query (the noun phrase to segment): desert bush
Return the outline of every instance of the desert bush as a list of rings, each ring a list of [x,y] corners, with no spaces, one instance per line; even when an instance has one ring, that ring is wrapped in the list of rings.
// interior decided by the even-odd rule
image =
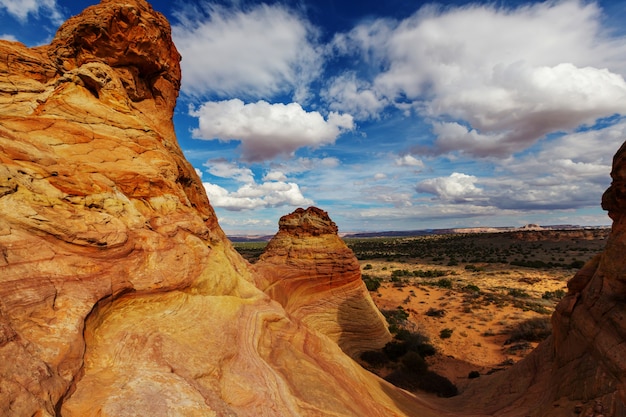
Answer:
[[[435,347],[430,344],[428,337],[420,333],[410,331],[406,329],[400,329],[395,336],[395,340],[399,342],[405,346],[407,352],[411,351],[419,354],[420,356],[425,357],[434,355],[436,351]]]
[[[402,306],[398,306],[396,310],[381,310],[381,312],[385,317],[389,325],[389,331],[392,333],[396,333],[402,328],[406,325],[406,320],[408,319],[409,315],[403,308]]]
[[[428,309],[429,310],[425,313],[427,316],[434,317],[438,317],[438,318],[446,316],[445,315],[445,310],[441,309],[437,309],[432,307]]]
[[[418,353],[413,351],[409,351],[402,357],[401,362],[402,366],[407,372],[414,373],[421,373],[427,371],[428,367],[427,363],[422,356]]]
[[[399,387],[410,391],[421,390],[435,394],[441,397],[452,397],[458,394],[458,389],[451,381],[444,377],[429,370],[419,373],[409,371],[405,368],[401,367],[385,377],[387,381]]]
[[[442,278],[433,284],[434,285],[441,288],[446,288],[451,289],[452,287],[452,282],[450,279],[446,278]]]
[[[365,270],[369,270],[373,269],[373,266],[370,264],[366,264],[363,269]]]
[[[376,291],[380,288],[381,284],[380,279],[367,275],[362,275],[362,279],[364,282],[368,291]]]
[[[389,358],[384,352],[377,350],[373,350],[371,351],[367,351],[363,352],[360,356],[361,360],[376,368],[379,368],[389,363]]]
[[[477,286],[473,284],[468,284],[461,288],[464,292],[477,293],[481,292],[480,291],[480,288]]]
[[[551,300],[552,299],[560,299],[564,297],[566,293],[564,290],[560,289],[553,291],[546,291],[542,296],[543,299]]]
[[[420,269],[421,270],[414,270],[412,274],[416,277],[425,278],[433,278],[442,277],[448,275],[449,275],[449,271],[442,270],[438,269],[428,270],[425,271]]]
[[[453,329],[447,328],[445,328],[441,330],[439,336],[442,339],[446,339],[451,337],[453,333]]]
[[[520,341],[533,342],[540,342],[550,335],[552,330],[551,322],[549,317],[539,317],[526,320],[519,323],[513,328],[511,330],[511,334],[509,338],[504,344],[509,344]]]
[[[508,291],[508,295],[519,298],[528,298],[530,297],[528,293],[525,291],[521,289],[515,288],[509,288]]]

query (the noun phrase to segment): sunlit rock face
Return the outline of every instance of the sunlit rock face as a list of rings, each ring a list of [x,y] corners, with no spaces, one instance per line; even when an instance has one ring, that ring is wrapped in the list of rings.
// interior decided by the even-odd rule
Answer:
[[[265,251],[255,265],[257,286],[283,305],[289,314],[326,335],[339,344],[343,351],[354,357],[363,351],[381,348],[391,339],[385,320],[373,302],[361,278],[360,266],[354,254],[338,236],[338,228],[326,212],[315,207],[299,209],[280,219],[278,232],[269,243]]]
[[[395,389],[358,367],[332,340],[289,316],[281,305],[254,286],[250,266],[233,249],[220,228],[199,179],[179,149],[171,120],[180,83],[179,55],[172,43],[168,22],[142,0],[105,0],[62,25],[51,45],[29,49],[18,43],[0,41],[0,416],[350,416],[441,415],[411,396]]]

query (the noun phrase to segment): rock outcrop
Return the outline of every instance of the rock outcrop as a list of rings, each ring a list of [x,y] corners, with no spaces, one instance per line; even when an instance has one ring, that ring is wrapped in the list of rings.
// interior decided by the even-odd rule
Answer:
[[[63,24],[51,45],[29,49],[18,43],[0,41],[0,415],[10,417],[37,416],[326,416],[440,416],[420,400],[398,390],[361,369],[332,340],[288,316],[283,307],[254,286],[249,266],[226,240],[197,175],[179,150],[171,120],[180,82],[179,55],[171,41],[169,24],[143,0],[104,0]]]
[[[458,412],[481,412],[501,416],[564,417],[573,415],[615,417],[626,415],[626,192],[626,142],[615,155],[611,174],[612,184],[602,197],[602,205],[613,222],[605,250],[586,263],[568,283],[568,293],[557,306],[552,319],[553,334],[525,359],[508,371],[479,381],[469,390],[447,407]]]
[[[353,357],[364,351],[382,348],[391,338],[385,319],[374,304],[361,278],[360,266],[354,254],[338,236],[338,228],[326,212],[315,207],[300,209],[279,219],[279,231],[268,244],[266,249],[255,266],[255,279],[258,287],[280,303],[290,315],[331,338],[348,354]]]

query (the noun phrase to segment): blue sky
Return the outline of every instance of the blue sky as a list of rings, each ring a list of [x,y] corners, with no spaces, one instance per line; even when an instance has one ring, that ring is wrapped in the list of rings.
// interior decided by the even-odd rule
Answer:
[[[245,1],[151,1],[151,5],[171,20],[174,41],[182,56],[183,83],[174,119],[180,146],[199,173],[224,230],[231,235],[275,233],[279,216],[313,204],[327,211],[343,232],[489,226],[520,226],[528,223],[549,224],[607,225],[611,222],[600,207],[600,197],[609,184],[612,158],[626,136],[626,1],[598,2],[557,1],[553,2],[443,2],[314,0],[274,2]],[[49,42],[60,23],[96,1],[58,0],[0,0],[0,37],[34,46]]]

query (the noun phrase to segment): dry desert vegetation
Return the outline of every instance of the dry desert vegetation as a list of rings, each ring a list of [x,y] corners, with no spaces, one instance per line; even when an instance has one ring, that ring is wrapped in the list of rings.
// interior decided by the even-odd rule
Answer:
[[[387,318],[394,340],[381,351],[365,352],[361,357],[361,364],[371,371],[404,388],[414,391],[430,391],[439,396],[451,396],[464,389],[470,379],[506,369],[527,355],[538,343],[549,335],[551,330],[550,318],[556,304],[567,292],[567,282],[584,263],[603,250],[610,229],[594,229],[529,231],[493,233],[463,233],[401,237],[346,238],[345,242],[355,254],[361,266],[362,277],[375,303]],[[241,254],[253,263],[262,251],[265,243],[234,243]]]

